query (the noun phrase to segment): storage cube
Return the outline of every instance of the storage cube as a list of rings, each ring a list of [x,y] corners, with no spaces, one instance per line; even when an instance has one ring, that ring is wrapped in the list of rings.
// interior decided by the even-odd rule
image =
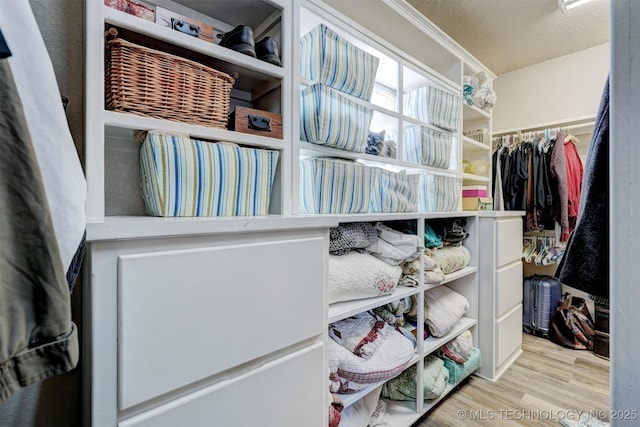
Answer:
[[[302,77],[328,86],[340,91],[362,99],[368,101],[370,100],[372,91],[379,62],[378,58],[357,47],[323,24],[321,24],[300,38],[300,73]]]
[[[279,154],[277,151],[242,147],[228,143],[216,143],[194,140],[180,136],[149,132],[141,146],[140,155],[142,182],[142,193],[148,214],[155,216],[170,217],[213,216],[254,216],[267,214]]]
[[[451,134],[420,126],[410,126],[404,128],[404,142],[403,159],[407,161],[424,165],[448,169],[450,163],[452,144],[452,138]]]
[[[301,160],[300,181],[301,179],[300,208],[301,213],[320,214],[330,214],[363,213],[368,211],[370,200],[370,192],[373,185],[373,176],[371,168],[353,161],[331,158],[307,158]]]
[[[372,109],[346,97],[339,92],[324,85],[315,84],[301,91],[301,139],[312,143],[329,146],[355,152],[364,152],[367,144],[368,131],[373,113]]]
[[[405,93],[403,97],[403,104],[404,114],[417,120],[448,130],[457,130],[459,125],[460,107],[459,96],[449,91],[432,86],[426,85]]]
[[[397,173],[380,168],[373,168],[374,178],[374,185],[371,194],[371,199],[369,212],[382,213],[409,212],[417,212],[417,197],[420,178],[420,174],[407,174],[405,170]]]

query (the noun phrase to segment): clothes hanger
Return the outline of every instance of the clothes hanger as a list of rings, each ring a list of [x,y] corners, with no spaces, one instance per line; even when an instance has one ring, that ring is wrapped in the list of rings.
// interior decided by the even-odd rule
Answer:
[[[564,138],[564,143],[566,144],[570,142],[572,142],[574,145],[579,143],[579,139],[571,134],[570,132],[566,132],[568,133],[567,137]]]

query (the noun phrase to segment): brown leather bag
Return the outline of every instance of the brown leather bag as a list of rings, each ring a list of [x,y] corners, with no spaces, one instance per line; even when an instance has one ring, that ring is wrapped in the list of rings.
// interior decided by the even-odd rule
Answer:
[[[572,297],[569,293],[565,293],[559,303],[552,317],[550,324],[550,340],[555,343],[565,347],[580,350],[593,350],[595,331],[594,323],[584,299],[579,297]]]

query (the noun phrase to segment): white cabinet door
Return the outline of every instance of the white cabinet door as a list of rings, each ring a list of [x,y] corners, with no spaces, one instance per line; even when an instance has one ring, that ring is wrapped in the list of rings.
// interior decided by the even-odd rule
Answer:
[[[151,252],[118,256],[118,272],[119,408],[123,409],[301,341],[324,333],[324,300],[323,239],[318,237]]]
[[[521,346],[522,338],[522,305],[518,305],[515,309],[507,314],[504,318],[500,319],[496,322],[496,358],[495,362],[497,368],[515,351]]]
[[[326,374],[315,368],[322,365],[324,348],[320,342],[310,347],[299,351],[246,374],[200,390],[154,409],[126,420],[119,423],[119,427],[192,427],[298,427],[327,425],[327,407],[322,402],[326,402],[327,384]]]

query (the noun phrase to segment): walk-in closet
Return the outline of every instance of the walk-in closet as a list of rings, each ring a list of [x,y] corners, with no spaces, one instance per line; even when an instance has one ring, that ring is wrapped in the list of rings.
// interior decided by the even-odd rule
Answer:
[[[0,121],[8,156],[2,158],[0,196],[3,200],[0,293],[0,426],[136,427],[175,426],[255,427],[610,426],[638,424],[640,378],[632,359],[640,313],[632,305],[638,298],[636,175],[640,71],[632,64],[640,49],[640,1],[628,0],[209,0],[0,0]]]

